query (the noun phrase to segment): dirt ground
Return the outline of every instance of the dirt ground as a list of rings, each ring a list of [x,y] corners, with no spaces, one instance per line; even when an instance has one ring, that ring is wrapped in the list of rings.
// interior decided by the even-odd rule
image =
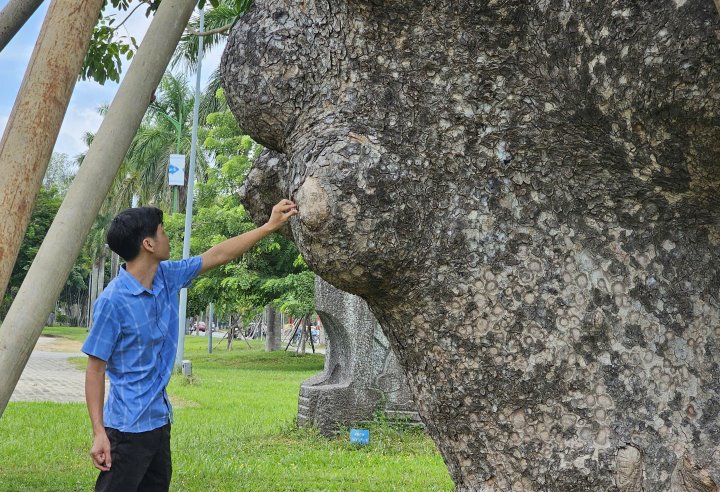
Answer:
[[[35,350],[46,352],[81,352],[82,342],[62,338],[41,336],[35,346]]]

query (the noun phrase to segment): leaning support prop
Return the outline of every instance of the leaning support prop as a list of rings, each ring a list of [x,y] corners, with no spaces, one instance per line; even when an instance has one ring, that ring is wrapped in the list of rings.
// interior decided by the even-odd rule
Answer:
[[[12,39],[43,2],[43,0],[9,0],[0,12],[0,52],[4,49]]]
[[[3,212],[0,218],[0,299],[4,295],[17,255],[31,216],[36,196],[44,175],[71,96],[87,50],[92,32],[101,10],[103,0],[54,0],[49,7],[0,144],[0,208]]]
[[[4,411],[35,344],[42,331],[46,318],[62,288],[130,144],[191,14],[196,2],[192,0],[163,0],[116,95],[79,171],[0,329],[0,374],[0,416]]]

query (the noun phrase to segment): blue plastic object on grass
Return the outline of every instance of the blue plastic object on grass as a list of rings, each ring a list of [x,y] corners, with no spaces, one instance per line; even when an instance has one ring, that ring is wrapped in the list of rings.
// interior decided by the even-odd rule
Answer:
[[[365,429],[350,429],[350,443],[355,444],[365,445],[369,444],[369,430]]]

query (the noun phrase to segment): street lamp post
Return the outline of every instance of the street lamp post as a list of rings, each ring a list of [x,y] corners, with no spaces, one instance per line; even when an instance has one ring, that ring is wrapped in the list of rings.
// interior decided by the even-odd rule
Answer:
[[[194,184],[197,148],[197,140],[201,86],[201,76],[203,45],[203,38],[201,35],[199,38],[195,96],[193,112],[193,121],[191,143],[189,171],[184,233],[183,246],[183,259],[188,258],[190,254],[190,244],[193,206],[194,198]],[[187,302],[187,289],[183,288],[180,293],[178,337],[178,344],[176,354],[175,365],[176,369],[181,370],[183,360],[185,333]],[[204,32],[204,12],[201,8],[199,13],[200,19],[200,32]]]

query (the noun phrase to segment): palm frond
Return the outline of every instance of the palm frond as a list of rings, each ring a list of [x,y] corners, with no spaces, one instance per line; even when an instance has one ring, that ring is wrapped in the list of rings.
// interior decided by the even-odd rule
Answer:
[[[199,119],[201,122],[205,122],[208,114],[223,111],[227,108],[227,103],[225,98],[216,96],[218,90],[222,88],[221,83],[221,72],[220,67],[217,67],[210,76],[204,91],[201,97],[199,112]]]
[[[194,73],[197,69],[197,65],[199,42],[199,36],[193,33],[199,32],[199,16],[194,15],[191,19],[185,32],[182,36],[171,62],[171,68],[180,67]],[[210,9],[205,14],[204,31],[207,32],[233,25],[241,15],[247,11],[252,2],[248,1],[222,0],[218,6]],[[203,45],[203,56],[216,46],[224,44],[229,30],[204,36]]]

